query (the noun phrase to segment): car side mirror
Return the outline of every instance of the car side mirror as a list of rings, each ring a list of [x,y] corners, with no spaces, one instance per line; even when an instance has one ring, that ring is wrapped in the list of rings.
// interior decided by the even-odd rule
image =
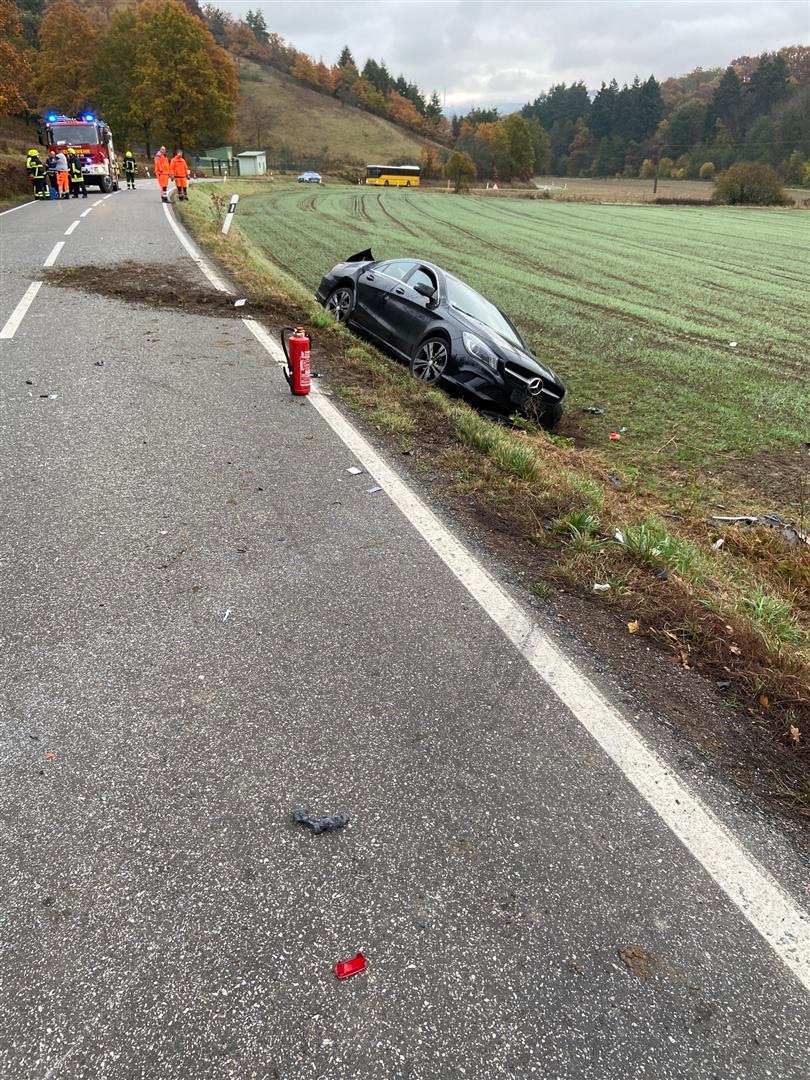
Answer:
[[[436,288],[421,282],[419,282],[414,286],[415,292],[431,301],[435,299],[436,295]]]

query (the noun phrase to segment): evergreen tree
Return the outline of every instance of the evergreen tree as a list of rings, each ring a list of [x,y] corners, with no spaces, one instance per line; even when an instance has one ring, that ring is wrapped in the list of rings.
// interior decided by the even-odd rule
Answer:
[[[337,62],[337,66],[341,68],[345,68],[350,66],[356,68],[356,64],[352,53],[346,44],[341,51],[340,55]]]
[[[443,112],[441,100],[437,91],[434,90],[433,94],[427,104],[426,113],[428,119],[434,120],[440,118]]]
[[[668,121],[664,139],[664,145],[671,156],[677,156],[698,146],[702,141],[706,118],[706,105],[693,98],[683,102],[676,107],[671,114]]]
[[[600,89],[595,96],[592,105],[589,125],[594,136],[600,139],[611,136],[614,128],[616,103],[619,91],[617,82],[614,78],[607,86],[603,81]]]
[[[245,17],[245,22],[252,32],[257,41],[262,44],[267,44],[269,40],[269,35],[268,30],[264,16],[259,8],[255,13],[249,10]]]
[[[221,46],[226,46],[228,41],[228,26],[230,19],[228,15],[220,9],[209,3],[203,9],[203,17],[204,21],[215,40]]]
[[[746,112],[750,118],[764,115],[770,111],[773,106],[785,100],[790,95],[789,72],[785,58],[781,55],[764,53],[761,58],[759,65],[752,75],[745,89]]]
[[[664,115],[664,105],[660,86],[654,76],[650,75],[646,82],[639,89],[636,101],[636,126],[632,136],[636,140],[641,141],[653,134]]]
[[[742,114],[742,84],[735,68],[729,66],[726,70],[717,87],[713,93],[706,113],[705,130],[705,136],[709,138],[713,137],[717,122],[721,121],[734,138],[740,133]]]
[[[776,157],[774,139],[774,126],[770,116],[760,116],[751,125],[746,136],[743,152],[743,158],[748,161],[755,161],[770,164],[776,164]]]

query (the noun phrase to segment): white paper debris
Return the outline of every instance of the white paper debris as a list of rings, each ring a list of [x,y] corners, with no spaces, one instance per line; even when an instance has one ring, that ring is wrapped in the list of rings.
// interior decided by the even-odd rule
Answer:
[[[609,583],[593,583],[593,591],[599,593],[603,593],[609,591],[611,587]]]
[[[245,305],[246,303],[246,299],[244,298],[240,298],[242,299],[237,299],[234,303],[234,307],[240,307]]]
[[[725,538],[720,538],[711,545],[715,550],[719,549],[724,546],[725,542]]]
[[[231,613],[231,608],[227,608],[223,620],[223,622],[227,621]]]
[[[620,529],[616,529],[614,533],[614,539],[621,544],[624,544],[625,542],[623,534]]]
[[[737,348],[737,342],[735,341],[731,341],[728,343],[730,348]]]
[[[383,490],[382,487],[378,486],[374,486],[368,489],[367,490],[367,494],[371,494],[379,492]]]
[[[357,467],[353,466],[347,469],[347,472],[353,475],[357,475],[362,474],[363,470]]]

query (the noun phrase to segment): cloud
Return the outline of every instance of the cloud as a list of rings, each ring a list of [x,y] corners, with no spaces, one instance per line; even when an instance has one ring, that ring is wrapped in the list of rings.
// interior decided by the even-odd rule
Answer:
[[[360,65],[369,57],[384,58],[391,72],[418,84],[427,94],[437,89],[450,106],[530,101],[554,82],[584,80],[591,90],[615,77],[620,83],[653,74],[660,80],[701,67],[725,67],[732,58],[808,41],[807,0],[783,0],[778,5],[752,0],[443,0],[298,0],[218,3],[237,17],[250,9],[261,9],[269,26],[298,48],[332,64],[347,43]]]

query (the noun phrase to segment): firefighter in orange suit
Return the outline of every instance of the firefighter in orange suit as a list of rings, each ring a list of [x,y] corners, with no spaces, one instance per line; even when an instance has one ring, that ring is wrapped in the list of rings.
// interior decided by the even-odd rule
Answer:
[[[182,149],[178,149],[175,154],[170,163],[170,175],[175,183],[180,201],[188,201],[188,182],[189,172],[188,165],[184,158]]]
[[[161,190],[161,197],[163,202],[168,202],[167,189],[170,176],[170,163],[165,150],[165,146],[161,146],[154,160],[155,175]]]

